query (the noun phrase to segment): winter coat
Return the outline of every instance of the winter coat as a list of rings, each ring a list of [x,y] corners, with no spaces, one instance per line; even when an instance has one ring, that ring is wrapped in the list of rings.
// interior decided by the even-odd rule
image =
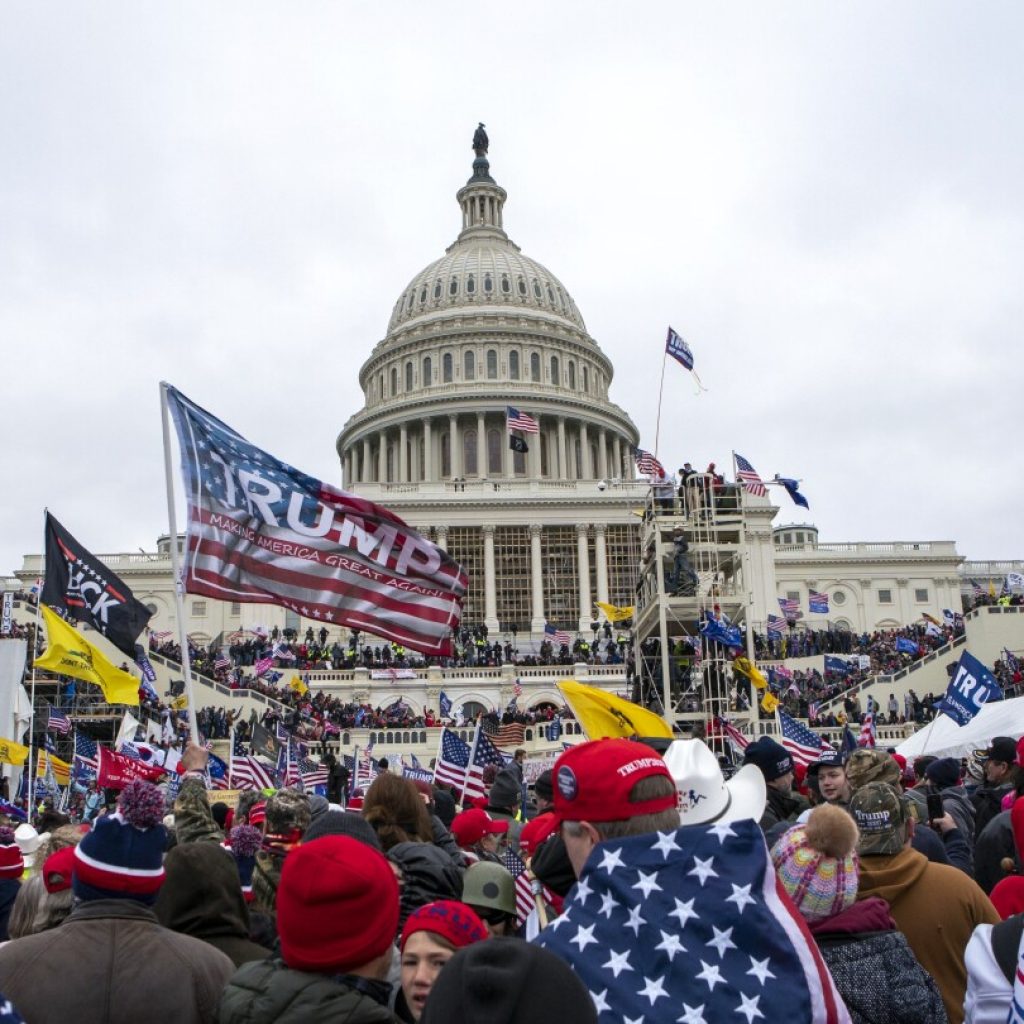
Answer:
[[[970,798],[975,810],[975,837],[979,836],[989,822],[1001,812],[1003,798],[1014,790],[1013,783],[1006,783],[993,787],[985,784],[979,787],[972,793]]]
[[[167,878],[159,893],[154,909],[161,923],[172,930],[203,940],[227,955],[237,967],[250,961],[267,959],[272,953],[270,949],[249,941],[250,927],[249,916],[234,858],[226,849],[212,843],[199,842],[176,846],[168,853],[164,862]]]
[[[20,879],[0,879],[0,941],[7,941],[9,937],[8,929],[10,914],[21,885]]]
[[[420,842],[407,842],[397,844],[388,851],[388,857],[402,868],[404,882],[401,892],[399,930],[403,927],[406,920],[412,912],[427,903],[439,900],[460,900],[462,891],[462,872],[447,853],[432,844]]]
[[[977,926],[965,951],[965,963],[968,975],[968,981],[965,999],[965,1020],[970,1024],[1006,1024],[1018,959],[1019,946],[1024,925],[1024,914],[1018,914],[994,926],[986,924]]]
[[[467,863],[463,853],[448,828],[437,815],[433,814],[431,818],[432,825],[433,845],[447,853],[458,867],[466,867]]]
[[[866,855],[861,857],[858,900],[878,895],[889,904],[891,914],[920,964],[935,980],[941,992],[950,1024],[961,1024],[967,977],[963,959],[966,946],[975,927],[982,923],[995,923],[1000,919],[991,903],[975,882],[953,867],[931,863],[921,853],[905,847],[899,853],[889,856]]]
[[[215,1021],[218,1001],[235,967],[227,956],[202,941],[162,927],[150,908],[125,898],[83,902],[59,927],[8,943],[0,949],[0,989],[29,1022],[73,1021],[77,1024],[123,1024],[144,1019],[147,1024],[204,1024]]]
[[[759,823],[762,829],[766,834],[776,826],[784,823],[787,827],[796,821],[799,816],[810,807],[809,802],[802,796],[794,791],[789,794],[785,794],[769,786],[767,790],[767,799],[765,809]]]
[[[387,986],[348,976],[335,977],[291,970],[279,959],[244,965],[234,974],[223,993],[217,1018],[219,1024],[384,1024],[394,1024],[399,1020],[387,1007],[366,992],[377,986],[385,995]]]
[[[957,850],[960,855],[959,862],[955,864],[973,878],[974,868],[973,852],[975,831],[974,816],[974,808],[963,786],[951,787],[939,791],[929,786],[907,790],[906,795],[913,805],[919,822],[927,823],[927,793],[939,792],[942,799],[943,810],[951,815],[964,844]],[[966,864],[963,863],[964,845],[966,849]]]
[[[946,1024],[947,1018],[940,992],[935,982],[916,960],[903,934],[898,931],[884,900],[872,897],[855,904],[839,914],[809,926],[854,1024]],[[899,993],[899,999],[893,999],[893,993]]]
[[[213,818],[204,782],[196,777],[187,777],[182,782],[174,804],[174,824],[177,843],[182,844],[207,841],[220,844],[224,839],[224,834]]]
[[[985,893],[990,893],[996,884],[1009,874],[1002,865],[1002,861],[1007,858],[1013,861],[1019,871],[1016,850],[1009,811],[1003,811],[992,818],[979,835],[975,845],[975,878]]]

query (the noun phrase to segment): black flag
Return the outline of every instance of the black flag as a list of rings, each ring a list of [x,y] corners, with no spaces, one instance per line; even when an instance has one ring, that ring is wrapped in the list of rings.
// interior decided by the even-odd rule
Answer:
[[[525,439],[522,438],[515,435],[510,435],[509,444],[510,449],[515,452],[524,454],[528,453],[529,449]]]
[[[136,599],[126,584],[68,533],[54,517],[47,512],[46,523],[45,578],[40,600],[69,620],[87,623],[105,636],[122,652],[134,660],[136,640],[153,614]]]

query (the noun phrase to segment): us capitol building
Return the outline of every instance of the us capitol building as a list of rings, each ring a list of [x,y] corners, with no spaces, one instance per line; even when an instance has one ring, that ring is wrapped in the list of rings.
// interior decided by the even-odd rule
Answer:
[[[546,624],[590,638],[598,601],[621,606],[637,604],[639,574],[646,550],[643,511],[650,501],[648,481],[637,478],[632,454],[640,439],[635,422],[610,397],[614,368],[591,335],[567,287],[544,266],[526,255],[505,231],[506,191],[492,177],[482,128],[474,139],[473,175],[457,193],[459,232],[443,256],[413,276],[397,297],[386,331],[359,371],[366,404],[344,424],[336,440],[344,488],[386,506],[451,553],[470,573],[462,623],[512,639],[522,655],[538,648]],[[961,588],[970,588],[953,541],[820,544],[814,525],[772,526],[777,512],[769,499],[742,495],[742,523],[730,580],[754,628],[760,628],[783,596],[799,600],[807,626],[833,625],[858,631],[897,625],[960,606]],[[319,630],[323,623],[302,621],[295,613],[265,605],[232,605],[186,594],[187,632],[203,643],[255,624]],[[176,629],[168,537],[162,537],[154,554],[99,554],[155,612],[151,629]],[[509,405],[534,419],[539,432],[520,434],[529,451],[512,451],[505,418]],[[806,608],[810,588],[829,594],[831,615],[811,615]],[[24,585],[39,575],[40,557],[30,554],[18,574]],[[687,454],[659,455],[669,471]],[[334,628],[332,637],[347,643],[347,630]],[[623,686],[621,667],[608,684]],[[666,563],[672,546],[661,546]]]

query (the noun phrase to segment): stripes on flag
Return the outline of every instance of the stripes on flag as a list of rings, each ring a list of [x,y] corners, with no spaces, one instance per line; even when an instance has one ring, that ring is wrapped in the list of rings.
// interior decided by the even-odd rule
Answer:
[[[811,613],[826,614],[829,612],[829,598],[827,594],[810,589],[809,594],[809,609]]]
[[[858,739],[858,747],[876,748],[876,734],[874,712],[868,711],[862,718],[860,731]]]
[[[451,785],[461,789],[465,783],[471,752],[470,746],[451,730],[443,728],[439,750],[435,765],[434,778],[435,783]]]
[[[508,432],[515,431],[526,433],[540,434],[539,425],[537,420],[513,407],[507,405],[507,428]]]
[[[151,639],[158,643],[162,643],[172,637],[174,631],[168,630],[162,631],[151,631],[149,635]]]
[[[48,709],[48,715],[46,729],[51,730],[63,736],[67,736],[71,728],[71,724],[68,718],[63,712],[51,706]]]
[[[390,510],[306,475],[263,451],[171,387],[164,391],[177,430],[189,515],[183,580],[186,592],[236,602],[275,604],[308,618],[358,629],[429,655],[449,655],[453,629],[459,625],[468,583],[468,573],[445,551],[416,532]]]
[[[526,865],[516,851],[508,849],[505,854],[505,867],[513,877],[515,885],[516,912],[520,928],[535,907],[532,884]]]
[[[490,741],[497,746],[520,746],[524,742],[526,725],[514,722],[500,725],[496,731],[489,736]]]
[[[779,597],[778,601],[780,608],[788,622],[803,617],[797,600]]]
[[[652,454],[640,448],[636,448],[634,452],[634,460],[638,470],[641,474],[654,477],[661,478],[666,476],[665,470],[659,460]]]
[[[795,762],[806,766],[816,761],[823,750],[833,750],[832,746],[820,736],[779,708],[777,713],[781,731],[781,744],[791,755]]]
[[[73,760],[73,771],[76,777],[82,779],[95,777],[98,766],[98,745],[96,741],[80,732],[75,733],[75,752]]]
[[[742,733],[734,724],[725,718],[721,718],[720,723],[722,731],[732,747],[735,755],[741,758],[751,742],[751,738]]]
[[[734,454],[737,470],[736,474],[742,485],[750,494],[757,496],[766,496],[767,492],[764,483],[752,465],[744,458],[737,453]]]
[[[559,630],[551,624],[546,623],[544,628],[545,636],[557,645],[571,645],[572,641],[569,633],[563,630]]]
[[[494,765],[501,769],[506,763],[506,758],[479,726],[478,727],[471,760],[466,774],[463,799],[486,796],[487,788],[483,781],[484,768],[489,765]]]
[[[270,770],[257,757],[250,755],[235,756],[230,767],[230,779],[232,788],[260,790],[268,788],[276,788]]]

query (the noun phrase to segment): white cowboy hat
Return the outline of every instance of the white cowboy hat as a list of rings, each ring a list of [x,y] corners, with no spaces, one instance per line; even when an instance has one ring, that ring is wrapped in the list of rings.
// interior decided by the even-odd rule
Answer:
[[[668,746],[664,759],[676,784],[681,824],[685,826],[701,824],[726,823],[747,819],[759,820],[763,814],[766,801],[766,787],[763,774],[754,764],[745,765],[726,783],[716,756],[702,740],[676,740]]]

